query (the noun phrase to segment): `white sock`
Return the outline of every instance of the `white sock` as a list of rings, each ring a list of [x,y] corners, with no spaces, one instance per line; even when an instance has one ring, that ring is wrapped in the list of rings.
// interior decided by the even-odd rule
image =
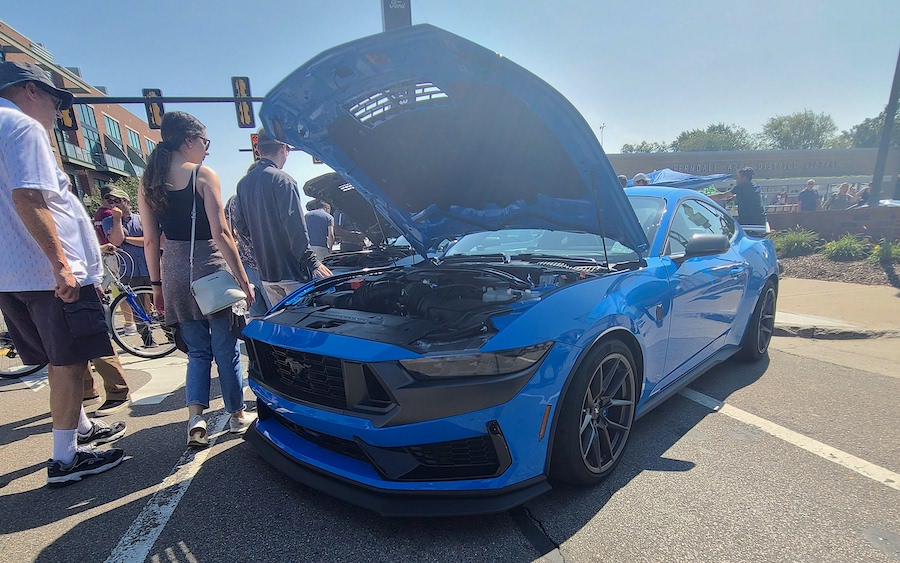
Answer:
[[[79,418],[77,432],[83,436],[88,434],[91,430],[93,425],[89,418],[87,417],[83,407],[81,407]]]
[[[64,430],[52,429],[53,441],[53,453],[52,458],[66,464],[70,463],[74,459],[77,445],[76,429]]]

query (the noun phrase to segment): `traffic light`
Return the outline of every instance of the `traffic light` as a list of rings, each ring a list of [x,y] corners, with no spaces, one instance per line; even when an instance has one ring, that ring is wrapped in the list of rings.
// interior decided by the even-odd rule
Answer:
[[[60,116],[57,121],[57,125],[60,130],[69,131],[74,131],[78,129],[78,124],[72,107],[68,109],[62,110],[59,111]]]
[[[254,162],[259,160],[261,157],[258,147],[258,134],[253,133],[250,135],[251,141],[252,151],[254,159]]]
[[[147,119],[150,129],[160,129],[161,125],[162,117],[165,111],[162,103],[149,101],[145,103]],[[162,97],[162,93],[160,89],[143,89],[142,94],[144,98]]]
[[[236,101],[235,104],[238,123],[240,128],[255,128],[255,118],[251,101]],[[250,98],[251,94],[249,77],[232,77],[231,79],[233,90],[233,94],[235,98]]]

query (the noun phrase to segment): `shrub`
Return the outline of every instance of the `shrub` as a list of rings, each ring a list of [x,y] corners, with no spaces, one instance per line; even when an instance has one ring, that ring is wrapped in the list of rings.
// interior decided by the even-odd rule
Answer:
[[[882,239],[879,243],[874,246],[871,253],[868,258],[871,262],[887,264],[894,262],[900,262],[900,242],[893,243]]]
[[[775,246],[776,252],[779,257],[791,257],[811,254],[817,250],[819,235],[812,231],[800,228],[784,231],[780,231],[770,234],[770,238]]]
[[[865,241],[853,235],[848,234],[837,240],[826,243],[823,249],[823,253],[829,258],[836,261],[853,261],[865,259],[869,256],[871,249],[871,245]]]

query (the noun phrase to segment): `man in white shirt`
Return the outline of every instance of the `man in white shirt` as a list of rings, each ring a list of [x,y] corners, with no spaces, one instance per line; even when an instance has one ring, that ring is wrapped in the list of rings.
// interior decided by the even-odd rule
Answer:
[[[121,449],[91,450],[92,446],[113,441],[125,434],[125,423],[107,424],[87,418],[82,407],[82,377],[89,359],[112,355],[103,309],[94,285],[100,283],[103,274],[100,251],[91,221],[82,205],[70,191],[68,177],[57,167],[48,136],[60,109],[72,107],[72,93],[56,88],[46,72],[30,63],[0,62],[0,237],[6,250],[0,255],[0,305],[18,353],[25,364],[48,364],[53,425],[53,456],[48,462],[48,484],[64,484],[113,468],[123,461],[124,453]]]

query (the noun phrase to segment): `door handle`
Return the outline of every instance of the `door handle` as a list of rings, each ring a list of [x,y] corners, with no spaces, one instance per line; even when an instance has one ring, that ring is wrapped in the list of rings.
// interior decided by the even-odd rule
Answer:
[[[744,266],[736,266],[731,268],[730,272],[732,277],[736,278],[743,274],[746,269]]]

